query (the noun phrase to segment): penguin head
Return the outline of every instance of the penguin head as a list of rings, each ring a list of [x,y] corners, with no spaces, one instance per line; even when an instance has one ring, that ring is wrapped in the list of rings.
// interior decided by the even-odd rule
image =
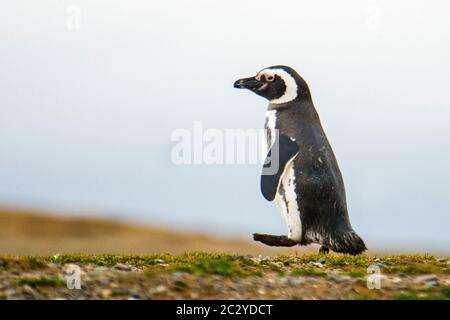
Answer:
[[[279,65],[266,68],[260,71],[254,76],[237,80],[234,84],[235,88],[247,89],[267,99],[272,104],[284,104],[300,98],[309,97],[309,89],[306,83],[295,70],[286,66]]]

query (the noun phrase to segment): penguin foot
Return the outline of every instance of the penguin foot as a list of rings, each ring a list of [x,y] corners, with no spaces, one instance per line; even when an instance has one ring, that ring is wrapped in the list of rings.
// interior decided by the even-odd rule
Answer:
[[[321,246],[319,250],[319,254],[328,254],[330,250],[329,248],[325,246]]]
[[[288,238],[287,236],[279,236],[275,235],[263,234],[254,233],[253,236],[253,240],[261,242],[269,246],[286,247],[291,247],[299,244],[299,242]]]

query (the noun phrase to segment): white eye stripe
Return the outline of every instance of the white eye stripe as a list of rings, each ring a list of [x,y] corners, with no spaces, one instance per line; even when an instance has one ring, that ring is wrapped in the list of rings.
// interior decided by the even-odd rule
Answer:
[[[275,104],[280,104],[288,102],[294,100],[297,96],[297,90],[298,86],[295,80],[289,73],[282,69],[265,69],[258,73],[257,78],[264,74],[266,78],[269,76],[275,77],[275,75],[281,78],[284,82],[286,86],[286,90],[282,96],[278,98],[270,100],[270,103]]]

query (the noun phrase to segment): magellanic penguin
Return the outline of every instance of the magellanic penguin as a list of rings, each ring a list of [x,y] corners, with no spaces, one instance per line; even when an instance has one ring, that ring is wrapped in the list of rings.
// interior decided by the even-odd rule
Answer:
[[[300,75],[290,67],[278,65],[263,69],[255,76],[238,80],[234,84],[234,88],[245,88],[269,100],[265,126],[267,131],[268,157],[273,158],[274,145],[277,145],[278,163],[276,172],[265,173],[264,167],[271,162],[266,160],[261,177],[261,192],[268,201],[275,201],[288,227],[288,236],[278,236],[262,234],[254,234],[254,240],[273,246],[283,246],[306,245],[314,243],[321,245],[320,252],[327,253],[330,249],[336,252],[358,254],[366,250],[365,244],[352,228],[348,216],[344,183],[334,154],[321,125],[319,117],[314,107],[308,85]]]

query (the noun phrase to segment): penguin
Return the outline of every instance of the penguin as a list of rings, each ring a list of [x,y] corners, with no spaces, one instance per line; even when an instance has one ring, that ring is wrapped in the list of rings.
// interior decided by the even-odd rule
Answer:
[[[261,191],[265,199],[275,202],[287,225],[288,231],[287,236],[254,233],[253,238],[267,245],[291,247],[297,245],[303,246],[315,243],[320,245],[319,253],[325,254],[331,251],[355,255],[366,251],[366,245],[351,226],[347,209],[345,188],[342,176],[335,156],[321,124],[319,116],[314,106],[309,88],[304,79],[294,70],[288,66],[278,65],[263,69],[254,76],[237,80],[234,84],[234,88],[247,89],[269,101],[265,124],[268,152],[261,176]]]

